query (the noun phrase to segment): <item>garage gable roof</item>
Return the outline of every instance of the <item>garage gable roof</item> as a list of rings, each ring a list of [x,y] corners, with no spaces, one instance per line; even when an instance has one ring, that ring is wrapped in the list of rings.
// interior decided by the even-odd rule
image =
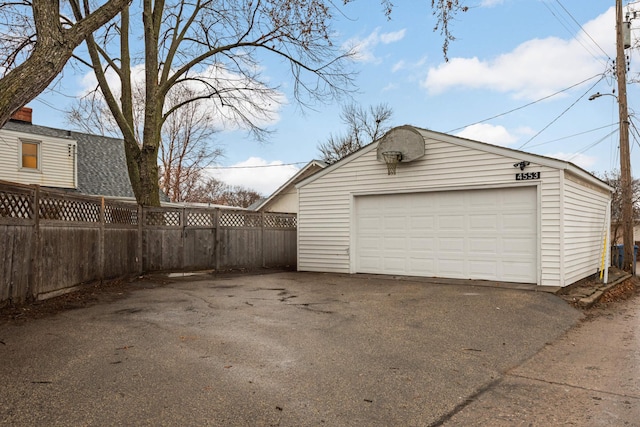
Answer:
[[[408,125],[402,127],[410,127],[414,129],[422,135],[425,141],[433,139],[476,150],[535,163],[540,165],[562,170],[566,170],[607,191],[611,191],[611,188],[604,182],[583,169],[570,162],[553,158],[504,147],[451,135]],[[295,188],[300,188],[318,179],[334,170],[343,166],[369,152],[376,149],[383,137],[377,140],[355,152],[345,157],[321,171],[302,181],[297,184]],[[388,132],[394,131],[395,127]]]
[[[292,187],[299,182],[312,175],[318,171],[327,167],[327,163],[317,160],[312,160],[276,190],[268,197],[263,199],[250,210],[259,211],[276,199],[285,191]]]

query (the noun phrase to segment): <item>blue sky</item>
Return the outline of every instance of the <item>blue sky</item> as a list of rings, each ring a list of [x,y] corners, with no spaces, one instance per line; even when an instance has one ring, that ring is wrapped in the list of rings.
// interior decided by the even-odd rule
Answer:
[[[338,42],[358,47],[358,54],[352,66],[357,73],[357,92],[343,103],[354,102],[366,106],[387,103],[393,110],[392,125],[409,124],[535,153],[569,160],[589,171],[603,172],[619,168],[616,97],[606,96],[588,102],[589,95],[596,92],[611,93],[616,83],[610,70],[615,53],[614,1],[542,0],[468,0],[469,11],[458,16],[452,28],[457,40],[450,44],[448,64],[442,56],[442,37],[432,30],[435,24],[428,1],[397,1],[390,20],[385,19],[377,0],[358,0],[344,7],[335,24]],[[291,81],[281,64],[266,59],[262,73],[280,88],[287,102],[281,106],[269,127],[274,133],[268,142],[256,142],[239,130],[224,131],[215,135],[213,143],[223,146],[226,155],[212,173],[230,184],[247,186],[267,195],[318,154],[317,145],[344,128],[339,119],[341,104],[337,102],[302,111],[292,102]],[[34,110],[34,123],[66,128],[60,112],[72,104],[72,98],[49,92],[29,104]],[[68,67],[56,91],[72,95],[82,93],[83,73]],[[629,85],[629,109],[632,114],[637,111],[638,87],[637,83]],[[640,144],[631,132],[632,166],[640,164]],[[630,60],[630,76],[640,71],[636,51],[627,50]],[[640,26],[640,19],[632,23],[632,29]],[[558,95],[534,102],[560,91]],[[640,121],[632,120],[640,130]]]

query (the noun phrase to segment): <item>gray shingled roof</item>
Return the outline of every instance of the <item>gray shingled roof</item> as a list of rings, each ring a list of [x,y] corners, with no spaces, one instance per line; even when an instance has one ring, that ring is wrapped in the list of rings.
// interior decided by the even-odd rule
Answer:
[[[85,194],[118,197],[134,197],[128,175],[123,143],[122,139],[100,136],[19,122],[10,121],[4,125],[4,129],[38,135],[72,139],[77,142],[78,191]]]

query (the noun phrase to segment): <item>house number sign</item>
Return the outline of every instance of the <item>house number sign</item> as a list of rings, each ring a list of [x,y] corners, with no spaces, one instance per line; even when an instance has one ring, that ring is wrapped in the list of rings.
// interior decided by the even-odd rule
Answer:
[[[520,173],[516,173],[515,177],[517,182],[518,181],[531,180],[535,180],[540,179],[540,172],[522,172]]]

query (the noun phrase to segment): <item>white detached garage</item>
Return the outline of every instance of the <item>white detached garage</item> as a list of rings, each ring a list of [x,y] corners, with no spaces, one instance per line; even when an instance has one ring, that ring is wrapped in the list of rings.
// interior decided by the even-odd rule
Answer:
[[[553,286],[565,286],[596,272],[601,266],[610,199],[610,188],[603,182],[571,163],[408,126],[402,126],[391,130],[382,138],[298,184],[299,200],[298,225],[298,269],[302,271],[385,274],[504,281]]]

